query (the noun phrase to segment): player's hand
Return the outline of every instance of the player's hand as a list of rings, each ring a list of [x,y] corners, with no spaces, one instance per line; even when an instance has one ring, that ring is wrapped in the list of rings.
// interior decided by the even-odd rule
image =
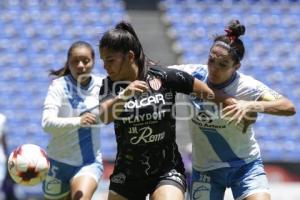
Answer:
[[[214,95],[215,93],[215,98],[216,98],[215,102],[221,102],[223,107],[225,107],[236,104],[237,102],[237,100],[233,97],[229,95],[222,90],[218,89],[213,89]]]
[[[257,112],[251,112],[247,113],[245,117],[244,117],[242,121],[243,125],[243,129],[242,132],[245,133],[246,133],[246,132],[248,128],[251,124],[255,123],[258,115]]]
[[[95,124],[96,124],[96,115],[95,115],[91,113],[87,112],[85,113],[81,116],[80,123],[81,126],[89,126]]]
[[[249,112],[251,108],[250,105],[249,101],[238,101],[237,103],[230,105],[226,106],[223,110],[223,114],[222,118],[223,118],[229,121],[227,122],[230,123],[233,121],[236,121],[237,124],[241,122],[242,118],[243,119],[247,112]]]
[[[224,99],[223,106],[225,107],[233,105],[236,105],[238,102],[235,98],[231,97],[227,97],[229,98]]]
[[[124,99],[128,98],[127,99],[133,96],[137,93],[142,93],[148,90],[148,86],[146,82],[137,80],[135,81],[134,81],[127,86],[121,93],[122,93],[122,98]]]
[[[243,132],[247,132],[246,131],[250,124],[254,123],[256,121],[257,115],[255,108],[253,101],[243,101],[239,100],[236,104],[233,104],[228,106],[223,109],[223,114],[222,118],[228,120],[228,124],[236,120],[235,125],[237,125],[243,122],[244,123]]]

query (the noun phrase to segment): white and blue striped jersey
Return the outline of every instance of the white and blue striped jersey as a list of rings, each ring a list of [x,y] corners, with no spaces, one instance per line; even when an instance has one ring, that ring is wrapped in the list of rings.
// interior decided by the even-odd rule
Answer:
[[[242,133],[243,125],[235,125],[235,123],[228,124],[226,120],[220,117],[220,108],[213,103],[202,100],[202,99],[189,97],[192,103],[194,108],[190,124],[193,149],[192,154],[193,168],[200,171],[206,171],[226,167],[240,166],[260,158],[260,150],[257,142],[254,136],[254,132],[252,126],[249,126],[246,133]],[[266,91],[276,93],[265,85],[251,77],[238,72],[225,84],[219,86],[219,89],[223,89],[228,94],[234,97],[238,100],[255,101]],[[205,82],[207,82],[208,71],[206,65],[178,65],[169,67],[185,71],[191,74],[196,78]]]
[[[53,80],[49,88],[44,104],[42,124],[44,131],[51,134],[50,142],[47,148],[47,152],[49,157],[57,161],[69,164],[75,166],[79,166],[83,164],[95,162],[95,159],[101,160],[100,143],[100,134],[99,121],[97,125],[86,127],[80,127],[80,115],[87,111],[88,111],[96,115],[99,120],[99,91],[102,83],[102,78],[93,75],[89,84],[85,87],[78,85],[71,75],[67,75]]]

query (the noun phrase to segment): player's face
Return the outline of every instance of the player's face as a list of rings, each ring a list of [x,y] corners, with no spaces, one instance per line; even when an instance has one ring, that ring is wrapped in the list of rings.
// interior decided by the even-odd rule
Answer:
[[[100,51],[100,57],[103,61],[104,67],[112,81],[120,81],[127,80],[128,74],[128,70],[130,66],[127,56],[121,53],[122,52],[117,52],[110,50],[106,48],[101,48]]]
[[[85,84],[86,84],[90,76],[90,74],[93,68],[94,62],[94,60],[92,56],[92,50],[87,47],[83,46],[79,46],[73,49],[69,58],[68,63],[71,74],[76,81],[84,85]]]
[[[208,60],[208,73],[209,71],[208,77],[209,81],[214,84],[221,84],[225,82],[229,79],[230,79],[234,72],[239,68],[240,64],[235,64],[234,61],[227,50],[222,47],[219,46],[215,46],[211,49],[210,54]]]

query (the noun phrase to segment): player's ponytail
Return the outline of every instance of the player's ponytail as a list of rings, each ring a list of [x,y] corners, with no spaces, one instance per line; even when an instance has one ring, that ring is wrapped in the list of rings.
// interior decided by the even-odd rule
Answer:
[[[124,54],[128,53],[130,50],[134,52],[135,58],[135,62],[139,69],[139,79],[143,79],[144,76],[146,71],[147,71],[148,65],[153,64],[146,56],[144,53],[144,51],[139,39],[131,24],[127,22],[123,21],[120,21],[115,27],[115,28],[105,32],[99,42],[99,49],[106,48],[116,52],[120,52]]]
[[[70,71],[68,66],[68,62],[66,61],[64,65],[65,66],[57,70],[55,70],[51,69],[49,73],[50,76],[53,76],[58,78],[59,77],[60,77],[70,74]]]
[[[217,35],[214,39],[214,45],[218,45],[223,47],[229,50],[229,52],[232,56],[236,63],[238,63],[243,59],[245,51],[245,49],[244,45],[242,41],[239,37],[245,34],[246,29],[244,25],[239,22],[239,20],[231,20],[225,29],[226,34],[224,35]]]
[[[70,74],[69,64],[69,60],[72,54],[73,50],[74,49],[80,46],[82,46],[86,47],[91,50],[92,58],[93,59],[95,58],[95,54],[94,50],[91,45],[87,42],[83,41],[77,41],[72,44],[68,50],[67,56],[67,60],[64,65],[65,66],[57,70],[50,70],[49,76],[59,77],[64,76]]]

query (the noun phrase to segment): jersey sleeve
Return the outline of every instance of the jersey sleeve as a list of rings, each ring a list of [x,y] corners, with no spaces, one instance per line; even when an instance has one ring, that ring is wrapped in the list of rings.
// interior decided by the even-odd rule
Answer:
[[[194,77],[187,73],[188,72],[178,70],[176,69],[169,69],[165,71],[167,75],[166,78],[166,83],[168,88],[173,91],[176,92],[187,94],[189,94],[193,92]]]
[[[49,87],[47,95],[44,104],[43,112],[42,117],[42,126],[45,132],[53,134],[57,134],[57,133],[70,131],[76,129],[74,128],[79,128],[80,124],[80,117],[69,117],[63,118],[58,116],[59,111],[62,105],[63,91],[59,84],[54,81],[53,81],[51,85]]]
[[[251,77],[247,76],[244,80],[240,85],[240,89],[239,95],[241,99],[248,100],[252,100],[256,101],[257,100],[261,97],[264,96],[264,98],[271,100],[275,100],[280,98],[283,96],[263,83]]]
[[[256,96],[256,100],[263,96],[265,100],[270,100],[270,101],[282,98],[282,95],[277,92],[266,85],[257,80],[256,79],[257,84],[256,82],[256,90],[258,91],[259,95]]]

